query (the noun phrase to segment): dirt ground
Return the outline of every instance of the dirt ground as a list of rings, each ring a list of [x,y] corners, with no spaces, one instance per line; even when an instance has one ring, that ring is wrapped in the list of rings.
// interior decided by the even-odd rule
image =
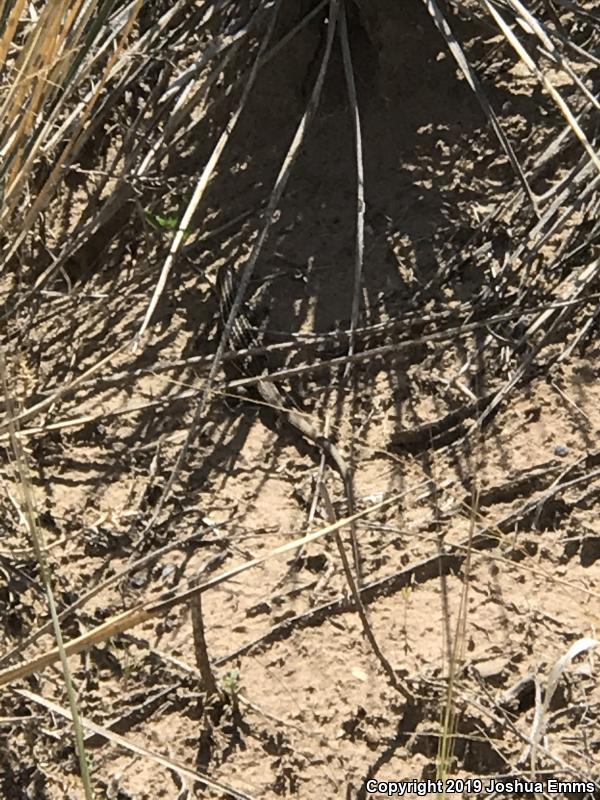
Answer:
[[[348,19],[362,126],[365,182],[365,247],[355,361],[349,373],[326,362],[345,355],[354,288],[356,212],[355,144],[340,47],[334,49],[322,98],[249,287],[269,342],[294,345],[268,354],[267,369],[310,366],[282,385],[322,431],[326,428],[353,467],[365,604],[372,633],[397,677],[394,688],[373,652],[351,600],[334,537],[319,538],[301,551],[267,559],[201,595],[208,650],[223,697],[209,702],[196,668],[190,607],[184,603],[70,659],[83,715],[141,749],[136,752],[87,729],[86,739],[98,796],[121,800],[206,797],[366,798],[386,795],[368,791],[368,781],[425,781],[439,777],[443,729],[455,731],[447,775],[466,780],[529,780],[537,685],[543,697],[552,667],[578,639],[599,637],[600,526],[596,506],[600,485],[600,344],[597,323],[597,201],[593,192],[550,193],[582,160],[582,146],[569,136],[554,157],[548,148],[565,126],[560,113],[495,32],[464,16],[450,17],[537,197],[549,193],[537,217],[472,92],[422,2],[382,3]],[[307,101],[323,50],[323,17],[315,16],[261,72],[137,353],[129,345],[142,321],[173,235],[149,218],[180,213],[239,95],[234,80],[248,65],[238,57],[214,88],[214,112],[164,158],[107,222],[76,240],[99,201],[94,191],[124,138],[136,105],[115,109],[115,123],[96,137],[45,216],[41,233],[5,280],[5,305],[34,282],[69,237],[78,243],[63,269],[8,324],[13,384],[24,408],[55,398],[21,424],[58,604],[61,610],[132,562],[164,547],[164,554],[108,586],[64,622],[65,639],[75,638],[125,610],[247,562],[324,525],[329,515],[314,493],[321,481],[328,487],[338,519],[348,514],[343,482],[318,450],[249,389],[220,384],[163,511],[147,528],[185,438],[218,340],[216,276],[221,265],[246,263],[262,224],[260,215]],[[70,723],[34,697],[67,706],[60,670],[55,664],[4,689],[1,710],[0,788],[10,798],[82,798]],[[590,647],[569,664],[552,698],[537,756],[536,780],[566,782],[558,796],[600,798],[600,695],[597,653]],[[22,644],[50,618],[26,531],[10,498],[18,493],[4,433],[3,541],[0,556],[1,668],[53,648],[53,636]],[[272,35],[275,42],[313,5],[287,3]],[[104,357],[104,366],[62,398],[55,393]],[[598,89],[597,65],[581,63],[579,73]],[[450,664],[452,721],[445,726]],[[233,363],[225,372],[230,384],[243,376]],[[451,796],[494,796],[468,789]],[[101,202],[115,189],[108,181]]]

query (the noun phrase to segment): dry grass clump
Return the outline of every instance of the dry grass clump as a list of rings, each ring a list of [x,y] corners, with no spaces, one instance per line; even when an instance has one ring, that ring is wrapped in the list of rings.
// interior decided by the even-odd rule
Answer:
[[[468,772],[469,736],[514,773],[582,775],[598,789],[600,777],[585,753],[574,767],[542,742],[558,686],[570,661],[598,645],[593,635],[580,636],[550,670],[545,692],[539,680],[531,730],[475,687],[469,656],[472,586],[482,553],[501,548],[509,531],[546,531],[545,513],[588,509],[598,472],[595,448],[566,466],[552,461],[502,483],[492,501],[477,488],[466,511],[455,498],[486,475],[495,418],[510,412],[541,374],[580,418],[586,414],[560,383],[566,369],[595,342],[600,291],[599,224],[600,19],[592,3],[512,0],[406,0],[401,11],[392,0],[193,2],[0,1],[0,239],[3,254],[2,357],[7,543],[0,562],[8,588],[0,609],[12,626],[1,639],[0,680],[10,725],[35,704],[72,722],[80,765],[74,791],[91,796],[129,797],[89,755],[97,736],[176,775],[179,797],[192,796],[196,784],[220,796],[250,797],[223,767],[247,728],[241,707],[257,709],[221,667],[342,614],[357,613],[374,673],[380,671],[403,711],[393,747],[360,733],[367,712],[342,729],[379,752],[375,775],[401,742],[436,739],[428,755],[437,779]],[[309,533],[290,522],[285,539],[244,543],[254,535],[212,520],[230,501],[228,484],[209,477],[228,454],[229,402],[266,403],[252,394],[260,380],[312,397],[302,411],[319,426],[335,404],[337,437],[359,477],[369,469],[368,437],[370,418],[418,393],[427,418],[398,411],[387,458],[422,482],[361,496],[359,510],[331,501],[323,457],[310,501]],[[435,582],[441,596],[440,669],[405,670],[376,605],[400,589]],[[218,660],[211,645],[225,618],[234,637],[223,588],[241,602],[263,590],[271,604],[290,603],[269,630]],[[127,678],[121,648],[140,647],[181,701],[122,714],[117,697]],[[167,728],[183,707],[197,715],[202,731],[195,765],[125,734],[137,721],[164,712]],[[310,543],[327,548],[331,533],[336,592],[321,604],[316,593],[301,613],[294,604],[305,586],[280,594]],[[419,535],[407,542],[401,561],[372,532],[420,508]],[[269,734],[260,746],[278,759],[273,794],[296,793],[292,752]],[[190,627],[196,664],[148,645],[149,630],[167,636]],[[219,270],[234,267],[236,286],[223,324],[215,324]],[[25,798],[15,752],[27,747],[15,736],[2,789]],[[361,530],[368,556],[350,566],[343,534]],[[464,726],[477,713],[492,720],[494,735]],[[247,348],[231,348],[241,323],[253,330]],[[300,552],[293,568],[275,581],[282,555]],[[254,507],[241,488],[236,499],[245,525]],[[511,505],[500,520],[486,518],[486,503]],[[217,767],[214,755],[225,729],[235,731]],[[45,530],[64,526],[58,548],[47,547]],[[255,471],[281,475],[263,451]],[[51,772],[31,765],[39,791]],[[348,779],[347,797],[365,797]],[[300,233],[308,217],[313,220],[313,236]],[[21,586],[14,616],[12,584]],[[19,564],[25,546],[36,557]],[[436,716],[436,735],[423,730]],[[430,387],[443,382],[442,401]],[[391,258],[396,273],[382,278]],[[196,558],[209,545],[211,558]]]

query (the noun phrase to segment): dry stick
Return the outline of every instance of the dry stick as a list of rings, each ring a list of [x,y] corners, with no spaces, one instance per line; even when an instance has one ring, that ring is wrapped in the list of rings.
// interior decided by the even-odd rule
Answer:
[[[64,245],[59,255],[53,258],[50,264],[36,279],[31,289],[21,294],[12,307],[4,311],[0,317],[0,321],[5,321],[12,317],[23,308],[29,308],[31,302],[36,295],[55,274],[65,265],[69,258],[73,257],[91,237],[95,233],[119,211],[132,194],[131,187],[119,178],[115,188],[98,214],[91,216],[87,223],[85,223],[82,230]],[[14,248],[15,253],[21,242],[17,242]],[[6,255],[5,262],[9,259]]]
[[[333,615],[347,612],[347,599],[343,596],[339,596],[331,601],[277,624],[261,637],[243,645],[233,652],[219,658],[216,663],[221,665],[254,652],[258,648],[289,637],[295,631],[308,627],[319,625]],[[451,544],[444,554],[442,563],[443,573],[458,572],[470,550],[487,550],[500,542],[503,534],[514,530],[516,523],[520,520],[536,505],[535,501],[526,505],[497,522],[483,525],[474,536],[470,536],[457,543]],[[386,597],[400,588],[438,578],[440,573],[440,556],[438,553],[397,572],[372,582],[359,590],[364,602],[372,602],[380,597]],[[596,600],[600,599],[600,594],[589,589],[559,579],[540,569],[532,570],[528,568],[533,574],[551,579],[571,592],[579,591]],[[514,563],[500,556],[493,556],[495,561],[514,567]],[[423,499],[432,492],[418,496],[417,500]],[[479,514],[480,520],[486,523],[486,518]],[[569,488],[573,484],[566,484],[564,488]],[[435,487],[434,492],[438,491],[440,487]],[[427,480],[423,485],[431,483]]]
[[[569,195],[575,195],[576,188],[568,184],[565,189],[556,199],[548,210],[543,214],[538,223],[528,234],[528,240],[519,245],[502,269],[500,275],[509,271],[521,255],[525,259],[523,264],[527,267],[521,283],[521,289],[529,278],[529,265],[549,239],[563,229],[583,198],[592,192],[595,186],[600,184],[600,175],[597,175],[592,182],[585,187],[578,196],[575,204],[571,204],[567,210],[553,223],[552,220],[565,203]],[[584,174],[593,170],[593,165],[587,163],[580,172],[577,168],[569,182],[579,181]],[[521,341],[525,340],[535,328],[540,326],[544,319],[552,313],[549,307],[539,318],[532,329],[530,326]],[[561,293],[561,287],[568,286],[571,281],[570,277],[553,290]],[[573,292],[569,299],[573,301]],[[533,242],[536,236],[538,241]]]
[[[119,60],[112,67],[112,76],[119,75],[120,79],[103,101],[87,129],[87,133],[92,135],[97,128],[107,109],[125,90],[127,83],[139,82],[139,75],[146,65],[145,55],[152,51],[159,52],[160,48],[154,44],[162,37],[161,41],[166,41],[165,28],[178,12],[185,8],[187,0],[178,0],[155,22],[131,44],[127,52],[121,54]],[[52,136],[45,146],[47,152],[57,145],[65,138],[76,123],[87,101],[87,94],[64,119],[56,120],[57,112],[53,110],[46,123],[46,128]],[[118,37],[118,31],[114,30],[107,35],[95,50],[93,56],[78,75],[79,85],[92,70],[93,65],[104,57],[106,51],[110,52],[114,47],[113,41]],[[136,121],[124,139],[127,140],[137,125]],[[108,21],[106,26],[110,32],[111,21]],[[118,16],[122,18],[122,11]],[[114,158],[112,164],[117,163]]]
[[[568,257],[564,258],[563,249],[575,230],[568,230],[567,226],[577,212],[586,215],[588,210],[582,205],[600,184],[600,175],[596,175],[588,184],[581,188],[581,182],[595,169],[589,162],[581,170],[573,169],[564,189],[546,210],[535,227],[529,229],[527,233],[505,261],[497,276],[498,284],[502,280],[506,289],[511,273],[518,268],[521,275],[518,286],[519,300],[531,289],[533,267],[537,260],[539,266],[543,263],[547,274],[559,273]],[[551,257],[543,256],[543,248],[566,229],[567,231],[562,244],[557,247]],[[569,198],[574,201],[566,205]]]
[[[552,236],[556,236],[564,228],[579,206],[600,184],[600,176],[596,175],[582,190],[579,184],[593,172],[593,165],[586,161],[581,168],[575,167],[571,172],[569,179],[564,182],[564,188],[540,217],[536,225],[527,231],[527,235],[512,252],[497,275],[498,280],[514,268],[520,258],[526,266],[539,254],[542,248]],[[566,201],[571,197],[575,197],[575,201],[564,208]]]
[[[48,153],[61,143],[68,139],[82,112],[89,97],[94,91],[93,80],[88,80],[94,66],[98,66],[119,37],[120,32],[119,28],[106,24],[106,15],[96,18],[90,27],[88,23],[97,3],[87,3],[87,9],[80,13],[81,3],[75,3],[68,10],[72,22],[76,21],[67,37],[63,38],[62,53],[76,56],[71,60],[62,58],[57,60],[56,69],[46,80],[55,92],[51,108],[44,109],[43,116],[30,144],[25,168],[30,171],[32,165],[39,157],[38,149],[43,146],[43,152]],[[77,94],[79,88],[85,85],[87,80],[92,88],[86,94],[65,117],[65,109],[72,98],[72,94]],[[95,46],[92,53],[90,35],[95,27],[97,33],[104,32],[105,36],[101,43],[98,36],[93,42]],[[62,28],[61,37],[66,31],[68,24]],[[49,13],[59,16],[54,8]],[[61,90],[56,97],[56,89]],[[0,118],[4,118],[4,114],[0,112]]]
[[[18,433],[18,438],[24,438],[47,432],[86,424],[101,419],[108,419],[129,414],[133,414],[151,408],[155,408],[180,401],[194,398],[198,394],[194,388],[183,392],[168,396],[161,399],[115,409],[111,411],[88,414],[67,418],[54,423],[50,423],[23,429]],[[0,433],[0,442],[8,439],[8,432]]]
[[[69,655],[76,654],[115,635],[125,632],[136,625],[163,614],[179,604],[189,601],[191,597],[215,587],[274,557],[288,553],[347,525],[353,518],[345,518],[340,521],[274,549],[265,554],[235,567],[197,586],[176,594],[167,594],[164,599],[138,606],[114,617],[91,631],[67,643],[64,650]],[[439,555],[437,554],[393,575],[373,582],[359,591],[368,601],[387,594],[400,584],[405,586],[411,581],[421,582],[439,574]],[[471,549],[487,550],[491,545],[493,531],[498,531],[498,537],[503,531],[512,530],[517,522],[536,502],[506,516],[498,522],[481,528],[471,540]],[[5,669],[0,674],[0,688],[42,669],[58,660],[59,654],[53,650],[19,665]],[[277,626],[277,631],[289,634],[297,623],[325,619],[328,615],[347,610],[347,603],[345,597],[341,597]],[[365,518],[372,512],[385,508],[406,496],[415,489],[430,485],[431,481],[425,481],[411,490],[404,490],[354,515],[353,520]],[[453,545],[445,553],[447,568],[456,571],[466,557],[460,554],[468,549],[469,539]],[[273,630],[260,640],[247,644],[234,653],[218,660],[222,663],[248,652],[272,634]],[[589,596],[597,599],[600,595],[584,587],[577,587]],[[573,588],[571,583],[558,580],[561,585]],[[147,562],[151,557],[145,557],[142,561]]]
[[[58,618],[61,622],[92,599],[98,594],[116,583],[132,572],[155,563],[161,556],[173,550],[184,546],[200,536],[200,533],[194,533],[184,538],[172,542],[153,552],[129,564],[121,570],[97,585],[60,613]],[[12,650],[0,657],[0,667],[33,644],[40,638],[51,631],[52,625],[51,620],[33,633]],[[422,483],[403,491],[398,498],[407,496],[421,488],[429,482]],[[212,568],[212,562],[204,568]]]
[[[439,332],[355,353],[352,357],[344,356],[260,376],[251,376],[226,383],[214,389],[213,393],[228,394],[234,397],[240,396],[226,390],[262,382],[273,382],[286,377],[314,372],[323,369],[333,369],[350,361],[354,363],[380,357],[431,341],[443,341],[466,335],[471,332],[505,320],[524,317],[533,312],[519,310],[474,323],[469,323]],[[107,419],[194,398],[197,394],[197,389],[191,389],[159,399],[97,414],[83,415],[36,427],[23,429],[18,432],[20,439],[53,430],[58,430],[88,423],[100,419]],[[17,419],[29,418],[66,395],[76,386],[89,384],[80,384],[77,377],[73,382],[31,409],[26,409]],[[260,354],[290,347],[294,343],[283,343],[266,347],[249,348],[223,355],[223,361],[234,360],[242,356]],[[539,307],[547,311],[563,309],[597,299],[599,295],[596,293]],[[169,369],[190,364],[213,363],[215,355],[194,357],[190,359],[159,365],[159,369]],[[143,374],[152,370],[140,369],[130,373],[124,372],[110,377],[107,381],[114,381]],[[7,440],[8,434],[2,431],[2,424],[0,420],[0,441]],[[144,535],[155,521],[155,516],[141,534]],[[90,372],[96,370],[95,366],[90,368]]]
[[[518,0],[507,0],[514,10],[516,20],[520,22],[524,20],[537,37],[541,43],[537,45],[537,49],[540,54],[552,61],[566,72],[577,87],[591,104],[599,110],[600,106],[596,98],[574,71],[569,60],[558,49],[550,37],[542,23]],[[587,57],[597,61],[591,54]]]
[[[600,272],[600,258],[588,264],[577,276],[570,275],[556,287],[555,292],[571,289],[570,296],[564,299],[571,300],[575,300],[581,295],[584,302],[590,297],[583,293]],[[532,336],[537,330],[542,328],[544,323],[551,319],[554,313],[551,309],[539,314],[534,322],[529,325],[524,333],[523,338]],[[564,308],[557,316],[554,324],[560,320],[560,318],[566,316]]]
[[[218,691],[217,682],[213,673],[207,648],[202,606],[202,597],[199,593],[190,604],[192,625],[195,657],[198,669],[201,675],[203,689],[208,696],[217,695]]]
[[[1,319],[6,319],[28,304],[42,286],[48,282],[67,260],[74,255],[95,232],[119,211],[132,194],[131,186],[126,182],[124,177],[137,156],[137,149],[133,148],[132,152],[124,157],[124,165],[114,187],[99,213],[92,215],[81,231],[63,247],[60,254],[54,258],[52,262],[37,278],[32,288],[17,300],[12,308],[3,314]],[[46,148],[51,149],[57,141],[61,141],[85,110],[89,99],[85,98],[57,130],[55,127],[53,138],[47,143]],[[118,62],[111,67],[113,74],[121,73],[125,60],[131,61],[133,54],[139,50],[150,30],[129,50],[127,56],[122,56]],[[109,96],[94,116],[85,130],[79,148],[90,137],[110,98]],[[157,26],[162,29],[177,10],[177,3],[158,21]],[[96,54],[96,59],[112,41],[112,34],[107,41],[103,43]],[[118,93],[124,90],[128,79],[124,78],[114,91]],[[119,157],[124,150],[124,143],[118,150],[113,160],[114,165]],[[125,141],[135,132],[136,123],[130,131]],[[52,114],[45,125],[52,127]],[[142,70],[141,65],[133,75]],[[21,242],[15,243],[15,251]],[[145,137],[137,136],[141,142]]]
[[[568,137],[573,134],[570,125],[565,125],[559,133],[551,142],[542,155],[535,160],[528,173],[528,181],[538,177],[550,161],[560,152],[562,147],[568,146]],[[480,231],[488,229],[493,220],[499,219],[512,208],[516,208],[522,201],[524,190],[521,188],[514,191],[511,196],[495,207],[486,217],[480,227]],[[442,270],[438,272],[437,278],[448,279],[454,268],[462,259],[455,255],[444,265]],[[551,189],[549,193],[537,197],[538,202],[546,201],[570,181],[569,175],[556,186]],[[432,278],[418,294],[422,294],[433,285],[435,278]],[[507,263],[498,274],[502,275],[511,265]],[[584,115],[583,110],[579,116]]]
[[[14,43],[16,29],[21,18],[26,0],[17,0],[7,18],[4,22],[4,31],[3,35],[0,39],[0,64],[6,66],[6,58],[10,48]],[[3,16],[6,11],[6,4],[4,1],[2,4]]]
[[[211,391],[215,393],[228,394],[235,397],[240,396],[226,390],[264,382],[274,382],[284,378],[325,369],[332,369],[350,362],[354,363],[381,357],[432,341],[448,341],[455,337],[465,336],[470,333],[501,321],[523,317],[533,312],[520,310],[496,316],[480,322],[464,324],[458,327],[404,341],[359,352],[350,357],[346,355],[335,358],[259,376],[251,376],[224,383]],[[107,419],[197,397],[197,389],[190,389],[160,399],[96,414],[83,415],[36,427],[22,429],[18,435],[22,438],[46,432],[84,424],[100,419]],[[292,343],[282,343],[281,348],[277,345],[260,348],[250,348],[223,355],[222,361],[234,360],[239,357],[263,353],[290,347]],[[540,307],[547,311],[569,308],[598,298],[598,293]],[[211,363],[216,359],[214,355],[194,358],[161,366],[161,370],[194,363]],[[75,378],[75,382],[39,404],[39,409],[53,403],[59,396],[64,397],[73,385],[80,380]],[[122,373],[108,380],[130,376],[135,377],[149,370],[137,370],[132,373]],[[140,536],[144,536],[156,520],[157,511]],[[0,441],[6,440],[7,434],[2,432],[0,423]],[[32,416],[27,409],[22,414],[28,418]]]
[[[460,696],[464,703],[472,706],[482,713],[489,719],[498,725],[508,728],[516,737],[529,746],[533,745],[531,737],[521,731],[511,718],[510,714],[503,712],[501,717],[496,714],[492,709],[482,703],[479,695],[476,700],[472,696],[472,692],[468,693],[461,687]],[[583,780],[590,779],[588,776],[572,767],[561,759],[553,754],[550,750],[540,745],[538,748],[541,753],[558,766],[566,773]],[[479,681],[479,687],[489,702],[493,709],[497,706],[496,698],[493,697],[485,681]],[[600,783],[597,781],[590,781],[595,783],[596,788],[600,788]]]
[[[6,120],[5,110],[9,107],[18,109],[15,114],[23,120],[30,116],[32,122],[27,137],[24,130],[20,136],[11,137],[13,144],[26,141],[22,161],[16,165],[17,172],[15,179],[7,190],[7,198],[14,194],[14,203],[7,202],[0,215],[2,228],[6,226],[5,217],[14,211],[14,207],[23,193],[23,186],[35,163],[39,161],[40,153],[51,153],[54,145],[46,139],[50,132],[55,133],[54,142],[64,142],[68,137],[68,131],[63,130],[61,135],[56,136],[57,119],[61,118],[71,97],[71,89],[84,86],[93,66],[113,39],[118,37],[119,31],[115,30],[95,52],[93,57],[83,64],[85,58],[90,55],[89,20],[95,9],[96,3],[86,3],[87,8],[81,9],[82,3],[78,1],[70,5],[63,3],[64,10],[69,12],[70,21],[63,19],[60,31],[55,28],[62,16],[56,4],[47,7],[50,17],[50,23],[46,12],[36,20],[36,29],[40,32],[43,49],[39,56],[43,64],[50,65],[50,72],[43,69],[44,77],[37,83],[45,89],[38,97],[39,103],[36,108],[32,98],[27,102],[29,114],[25,114],[25,96],[19,104],[9,91],[0,114],[1,119]],[[29,80],[38,77],[37,64],[34,60],[34,73],[29,73]],[[24,75],[24,67],[14,64],[15,73]],[[79,119],[79,113],[69,115],[72,124]],[[2,167],[11,165],[12,157],[4,160]],[[77,105],[80,112],[86,100]],[[29,42],[23,48],[29,52]],[[88,37],[84,36],[88,29]]]
[[[153,161],[165,156],[168,151],[178,142],[189,133],[189,128],[195,126],[196,122],[192,119],[187,128],[181,127],[184,117],[190,117],[193,106],[197,104],[196,98],[199,93],[195,94],[190,101],[183,105],[188,87],[184,87],[181,93],[181,99],[177,101],[177,105],[169,117],[168,122],[158,141],[152,146],[136,174],[141,175]],[[193,74],[198,73],[202,62],[206,63],[224,49],[237,47],[241,39],[248,36],[248,31],[256,18],[264,14],[264,8],[259,8],[248,22],[245,29],[237,30],[226,38],[222,37],[213,44],[209,56],[203,55],[201,61],[195,64],[193,68]],[[330,0],[322,0],[299,21],[286,35],[263,56],[260,62],[260,69],[267,65],[319,12]],[[183,78],[187,73],[174,80],[173,86],[166,91],[160,102],[164,102],[175,91],[177,86],[182,83]],[[214,78],[218,77],[229,57],[229,53],[214,72]],[[205,95],[208,82],[213,83],[213,73],[202,86],[202,94]],[[234,81],[229,88],[230,90],[235,87],[241,82],[241,78]],[[159,153],[160,148],[165,145],[166,140],[169,144]],[[197,241],[205,237],[199,237]]]
[[[355,266],[348,349],[348,357],[353,356],[355,349],[355,332],[358,324],[364,253],[365,192],[364,191],[364,172],[361,124],[351,51],[348,36],[346,10],[346,0],[341,4],[340,19],[340,34],[345,76],[349,102],[352,113],[355,144],[357,188]],[[359,545],[354,525],[350,530],[356,579],[359,587],[362,583],[362,563]],[[350,468],[346,479],[348,500],[350,504],[349,514],[354,513],[354,486],[351,451],[350,456]],[[347,380],[352,369],[352,361],[347,361],[342,380]]]
[[[367,616],[365,608],[361,598],[359,589],[351,570],[339,529],[334,531],[334,537],[337,545],[347,582],[349,587],[367,639],[375,655],[382,667],[392,686],[408,701],[414,700],[412,693],[398,680],[394,670],[390,663],[383,653],[378,644]],[[331,524],[336,521],[334,509],[328,492],[323,482],[320,487],[320,491],[325,507],[328,520]]]
[[[190,604],[194,647],[197,662],[197,666],[201,677],[203,689],[209,697],[219,694],[218,686],[211,665],[206,642],[202,603],[202,596],[198,595],[195,601]],[[201,567],[192,585],[197,585],[200,583],[202,574],[215,565],[215,561],[224,560],[217,555],[217,559],[213,558]]]
[[[502,403],[524,375],[537,356],[549,342],[552,333],[566,314],[564,308],[545,330],[543,338],[523,359],[511,378],[500,388],[493,399],[474,423],[469,431],[459,442],[465,441],[468,436],[483,425],[496,408]],[[575,300],[600,271],[600,258],[587,267],[582,274],[578,276],[576,285],[571,292],[571,299]],[[544,312],[528,327],[527,334],[532,334],[546,322],[551,316],[548,312]]]
[[[356,353],[350,357],[345,355],[318,362],[280,370],[259,376],[250,376],[227,382],[222,388],[233,389],[256,384],[261,381],[269,381],[274,382],[286,378],[314,372],[323,369],[332,369],[345,364],[349,361],[354,362],[369,360],[404,350],[417,345],[438,341],[448,341],[455,337],[460,337],[502,321],[518,318],[528,312],[518,312],[497,315],[481,321],[462,324],[456,327],[428,334],[404,341],[376,347]],[[586,302],[591,298],[586,296],[553,303],[542,307],[547,311],[568,308],[572,306]]]
[[[349,101],[352,114],[355,144],[357,189],[355,269],[348,351],[350,356],[354,353],[355,345],[355,330],[358,326],[364,253],[364,238],[365,204],[363,150],[361,125],[351,52],[348,37],[345,0],[342,4],[340,15],[340,31],[344,68]],[[347,377],[350,370],[350,363],[348,363],[343,377]]]
[[[27,306],[28,302],[35,296],[37,290],[47,282],[65,262],[77,252],[95,231],[109,219],[115,215],[129,198],[132,193],[131,187],[126,183],[123,177],[128,172],[128,168],[136,160],[138,148],[134,148],[130,154],[125,157],[125,165],[118,180],[117,185],[111,194],[99,213],[91,218],[74,240],[67,244],[49,266],[36,280],[32,289],[19,299],[9,311],[4,313],[0,319],[5,319],[14,314],[20,309]],[[164,27],[177,9],[176,4],[161,19],[157,25],[160,29]],[[149,31],[136,44],[129,52],[136,52],[142,45]],[[88,139],[93,126],[93,122],[85,130],[85,138]],[[119,72],[123,58],[114,67],[114,71]],[[75,115],[74,119],[83,112],[80,108]],[[87,101],[82,101],[83,108]]]
[[[94,364],[69,383],[65,383],[49,397],[43,400],[31,407],[26,409],[12,419],[12,422],[17,424],[26,422],[54,404],[69,393],[72,392],[92,375],[108,363],[113,361],[119,353],[125,349],[125,345],[122,345]],[[0,420],[0,432],[7,430],[11,423],[11,420]]]
[[[565,349],[558,358],[555,364],[555,368],[564,361],[569,359],[573,351],[595,323],[600,315],[600,304],[594,311],[581,328],[577,332],[572,341]]]
[[[207,409],[210,398],[213,383],[221,364],[227,343],[229,330],[226,328],[218,347],[200,400],[197,404],[194,413],[186,438],[180,450],[175,464],[164,489],[156,504],[153,514],[139,538],[144,536],[153,526],[161,512],[165,502],[169,496],[185,462],[189,448],[194,438]],[[254,81],[262,52],[268,41],[266,37],[261,44],[261,51],[253,66],[248,84],[251,86]],[[250,279],[252,270],[261,248],[262,244],[260,238],[253,251],[247,270],[251,270],[247,283]],[[195,195],[199,193],[198,202],[204,191],[204,183],[208,181],[210,176],[205,169],[196,190]],[[230,121],[216,147],[210,160],[216,163],[214,157],[218,148],[226,143],[227,139],[226,135],[232,125]],[[267,221],[265,228],[270,224],[270,219],[275,209],[276,203],[270,202],[267,211]],[[153,297],[142,327],[137,336],[137,341],[149,320],[149,311],[153,310]],[[247,92],[245,91],[234,119],[236,119],[242,108]],[[184,218],[180,227],[181,238],[182,238],[188,221]],[[237,308],[233,308],[230,317],[237,313],[241,304],[241,299]],[[269,32],[269,36],[275,20],[273,16]],[[164,265],[170,269],[170,263],[168,258]],[[155,294],[159,290],[162,277],[162,273]],[[173,246],[169,255],[173,254]]]
[[[195,366],[209,366],[215,359],[214,354],[201,355],[165,362],[158,362],[151,366],[117,372],[93,381],[87,379],[107,362],[113,360],[128,344],[118,348],[69,384],[62,387],[37,405],[27,409],[17,418],[20,422],[28,420],[33,416],[54,403],[76,388],[97,388],[99,382],[104,386],[119,383],[146,375]],[[297,335],[291,340],[264,345],[248,347],[226,353],[222,360],[228,362],[278,352],[296,351],[299,346],[306,347],[342,341],[349,338],[350,330],[338,330],[314,334]],[[385,322],[366,326],[355,329],[355,333],[363,337],[376,337],[388,331],[392,332],[401,326],[405,330],[414,324],[441,322],[448,318],[448,312],[440,312],[417,318],[413,315],[403,318],[393,318]],[[528,312],[519,310],[502,316],[503,320],[519,317]],[[478,323],[484,325],[492,324],[495,318]],[[591,295],[588,299],[599,299],[600,295]],[[0,420],[0,432],[3,427]]]
[[[173,81],[160,98],[159,102],[164,108],[155,114],[154,127],[168,108],[167,103],[172,95],[177,91],[179,86],[183,84],[176,101],[157,140],[152,143],[135,173],[136,178],[142,177],[153,163],[166,157],[169,151],[187,135],[189,127],[197,124],[192,115],[195,106],[199,104],[219,75],[223,73],[226,65],[233,56],[241,40],[248,36],[248,29],[256,16],[262,15],[260,8],[253,16],[246,28],[239,29],[232,34],[228,31],[213,40],[192,67]],[[199,74],[204,67],[226,50],[226,55],[206,79],[200,88],[195,91],[189,101],[188,96],[194,87],[193,77]],[[184,127],[184,120],[187,116],[191,118],[188,127]]]

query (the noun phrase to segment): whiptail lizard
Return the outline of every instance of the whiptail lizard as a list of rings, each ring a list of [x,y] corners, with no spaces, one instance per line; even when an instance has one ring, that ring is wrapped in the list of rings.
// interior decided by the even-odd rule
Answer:
[[[316,423],[306,415],[293,408],[284,398],[284,394],[273,381],[267,379],[256,382],[255,388],[262,401],[286,419],[288,423],[306,439],[320,449],[340,476],[344,487],[348,516],[353,516],[355,512],[353,473],[350,466],[336,445],[319,431]],[[218,272],[216,289],[218,296],[220,317],[222,326],[228,318],[236,292],[236,269],[226,263]],[[259,346],[259,341],[257,331],[248,318],[246,313],[243,309],[237,316],[230,335],[229,347],[234,350]],[[361,584],[360,558],[354,522],[349,523],[357,583]],[[241,365],[238,361],[238,367],[248,375],[263,371],[262,365],[258,364],[256,359],[246,359]]]

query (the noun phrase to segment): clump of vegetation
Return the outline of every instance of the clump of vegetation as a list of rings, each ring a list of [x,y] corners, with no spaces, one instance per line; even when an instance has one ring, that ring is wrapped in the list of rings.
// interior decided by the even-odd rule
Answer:
[[[524,774],[600,784],[592,731],[600,719],[594,614],[588,610],[599,562],[593,508],[599,487],[594,384],[598,373],[600,20],[594,3],[557,0],[255,0],[251,2],[108,0],[7,0],[0,4],[0,242],[3,257],[0,359],[3,387],[3,543],[0,552],[0,684],[3,702],[0,786],[7,796],[161,797],[193,797],[196,785],[216,795],[243,798],[309,790],[361,798],[368,778],[386,780],[396,757],[440,780]],[[340,738],[345,748],[336,763],[330,743]],[[147,780],[141,790],[133,778],[141,763]]]

